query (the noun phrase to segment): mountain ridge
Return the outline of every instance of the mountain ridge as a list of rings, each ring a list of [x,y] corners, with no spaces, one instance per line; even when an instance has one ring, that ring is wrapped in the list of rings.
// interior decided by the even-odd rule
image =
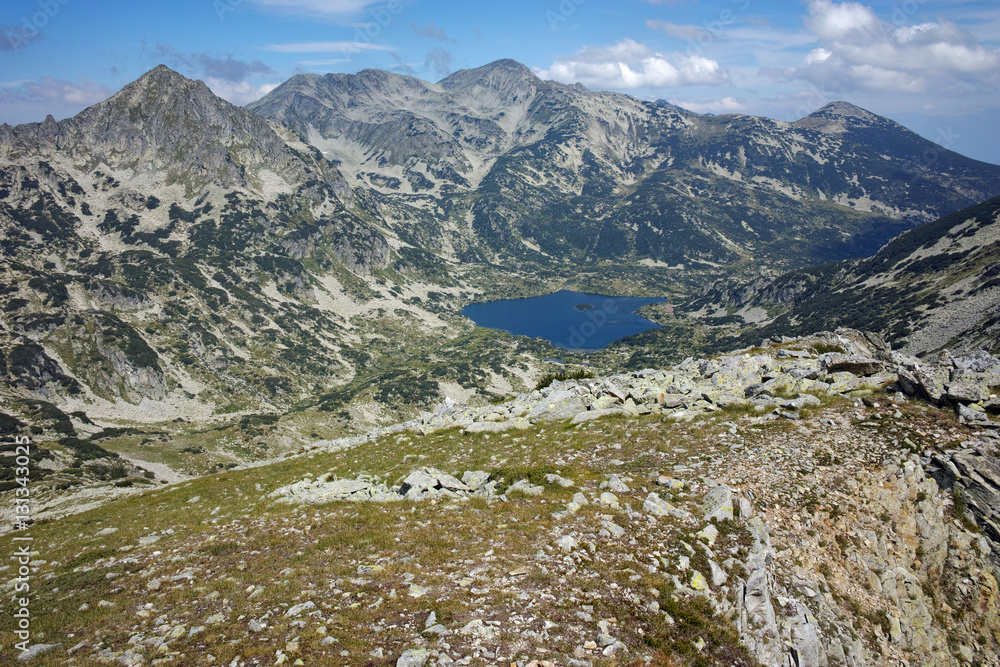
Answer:
[[[290,126],[341,166],[349,182],[367,187],[383,206],[408,217],[423,217],[425,226],[442,225],[421,213],[430,204],[448,218],[472,218],[472,229],[482,252],[496,261],[551,263],[551,257],[631,260],[645,258],[670,264],[703,261],[730,265],[745,256],[767,257],[769,262],[790,264],[790,255],[781,258],[771,248],[793,245],[813,263],[875,249],[903,229],[1000,193],[1000,168],[949,153],[896,124],[846,103],[835,102],[792,124],[743,115],[703,116],[674,107],[659,106],[616,93],[587,91],[540,79],[515,61],[500,61],[411,88],[405,97],[390,85],[378,96],[356,97],[350,113],[326,102],[340,95],[332,88],[314,91],[310,101],[281,86],[247,108]],[[331,83],[352,91],[359,75],[327,75]],[[818,241],[806,242],[789,227],[813,228]],[[571,218],[576,218],[573,243],[564,243]],[[445,224],[440,234],[459,232],[462,226]],[[780,209],[785,221],[774,220],[765,212]],[[721,190],[711,201],[702,193],[714,188]],[[497,97],[494,78],[505,92]]]
[[[525,388],[560,354],[543,343],[478,332],[459,312],[471,300],[538,294],[568,286],[595,292],[691,298],[701,284],[729,274],[756,275],[872,251],[916,221],[1000,185],[1000,169],[941,156],[897,189],[889,178],[911,168],[904,150],[923,146],[892,124],[870,121],[887,135],[876,146],[755,116],[702,116],[620,95],[542,82],[523,66],[504,61],[456,74],[447,87],[387,72],[298,77],[263,99],[271,109],[285,108],[291,116],[268,120],[219,100],[207,87],[161,66],[72,120],[4,129],[0,145],[0,223],[5,248],[0,349],[9,360],[3,399],[22,407],[40,399],[99,420],[119,415],[145,424],[156,419],[283,412],[299,406],[336,414],[335,428],[351,430],[410,415],[444,397],[480,393],[488,401]],[[497,106],[496,88],[519,99]]]

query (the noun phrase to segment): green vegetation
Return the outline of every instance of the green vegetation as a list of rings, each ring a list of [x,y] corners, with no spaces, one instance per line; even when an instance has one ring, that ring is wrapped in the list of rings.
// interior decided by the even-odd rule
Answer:
[[[576,380],[595,377],[593,372],[585,369],[578,369],[569,371],[561,371],[557,373],[550,373],[542,376],[536,385],[535,389],[538,390],[546,388],[556,381]]]

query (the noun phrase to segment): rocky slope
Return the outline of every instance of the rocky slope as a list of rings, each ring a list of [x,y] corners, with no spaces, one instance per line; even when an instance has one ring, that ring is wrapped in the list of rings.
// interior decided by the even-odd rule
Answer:
[[[36,664],[185,664],[196,656],[231,665],[311,663],[437,665],[486,663],[551,664],[897,665],[998,664],[1000,547],[995,522],[1000,503],[995,412],[1000,361],[985,353],[924,363],[892,351],[876,336],[841,330],[640,373],[557,383],[504,405],[472,410],[449,404],[419,420],[350,440],[321,442],[286,460],[160,489],[81,514],[33,525],[32,641]],[[0,644],[13,645],[9,615],[0,619]]]
[[[749,282],[723,280],[706,287],[700,295],[678,309],[704,321],[739,325],[719,342],[728,346],[773,335],[791,335],[838,326],[859,327],[886,335],[893,345],[910,354],[922,355],[945,349],[969,351],[985,348],[997,353],[1000,342],[1000,279],[1000,199],[993,199],[913,229],[892,240],[870,258],[850,260],[792,272],[777,277]]]

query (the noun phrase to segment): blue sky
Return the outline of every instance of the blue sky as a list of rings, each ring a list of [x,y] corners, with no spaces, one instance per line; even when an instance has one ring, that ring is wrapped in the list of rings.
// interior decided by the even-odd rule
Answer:
[[[740,112],[791,121],[840,98],[894,119],[951,150],[1000,164],[1000,4],[993,0],[901,0],[865,3],[813,0],[794,3],[763,0],[550,0],[457,3],[438,0],[185,0],[143,3],[129,0],[5,0],[0,11],[0,121],[11,124],[67,117],[105,98],[161,62],[189,77],[203,79],[217,94],[237,104],[248,104],[297,72],[355,72],[368,67],[392,70],[435,82],[457,69],[476,67],[501,58],[515,58],[546,79],[582,83],[592,89],[621,91],[644,99],[664,99],[701,113]]]

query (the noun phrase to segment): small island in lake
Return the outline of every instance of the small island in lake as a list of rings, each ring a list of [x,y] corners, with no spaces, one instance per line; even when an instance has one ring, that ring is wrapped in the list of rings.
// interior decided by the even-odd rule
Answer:
[[[588,304],[584,303],[585,304],[580,304],[575,306],[576,309],[583,310],[589,310],[593,308],[592,304]]]

